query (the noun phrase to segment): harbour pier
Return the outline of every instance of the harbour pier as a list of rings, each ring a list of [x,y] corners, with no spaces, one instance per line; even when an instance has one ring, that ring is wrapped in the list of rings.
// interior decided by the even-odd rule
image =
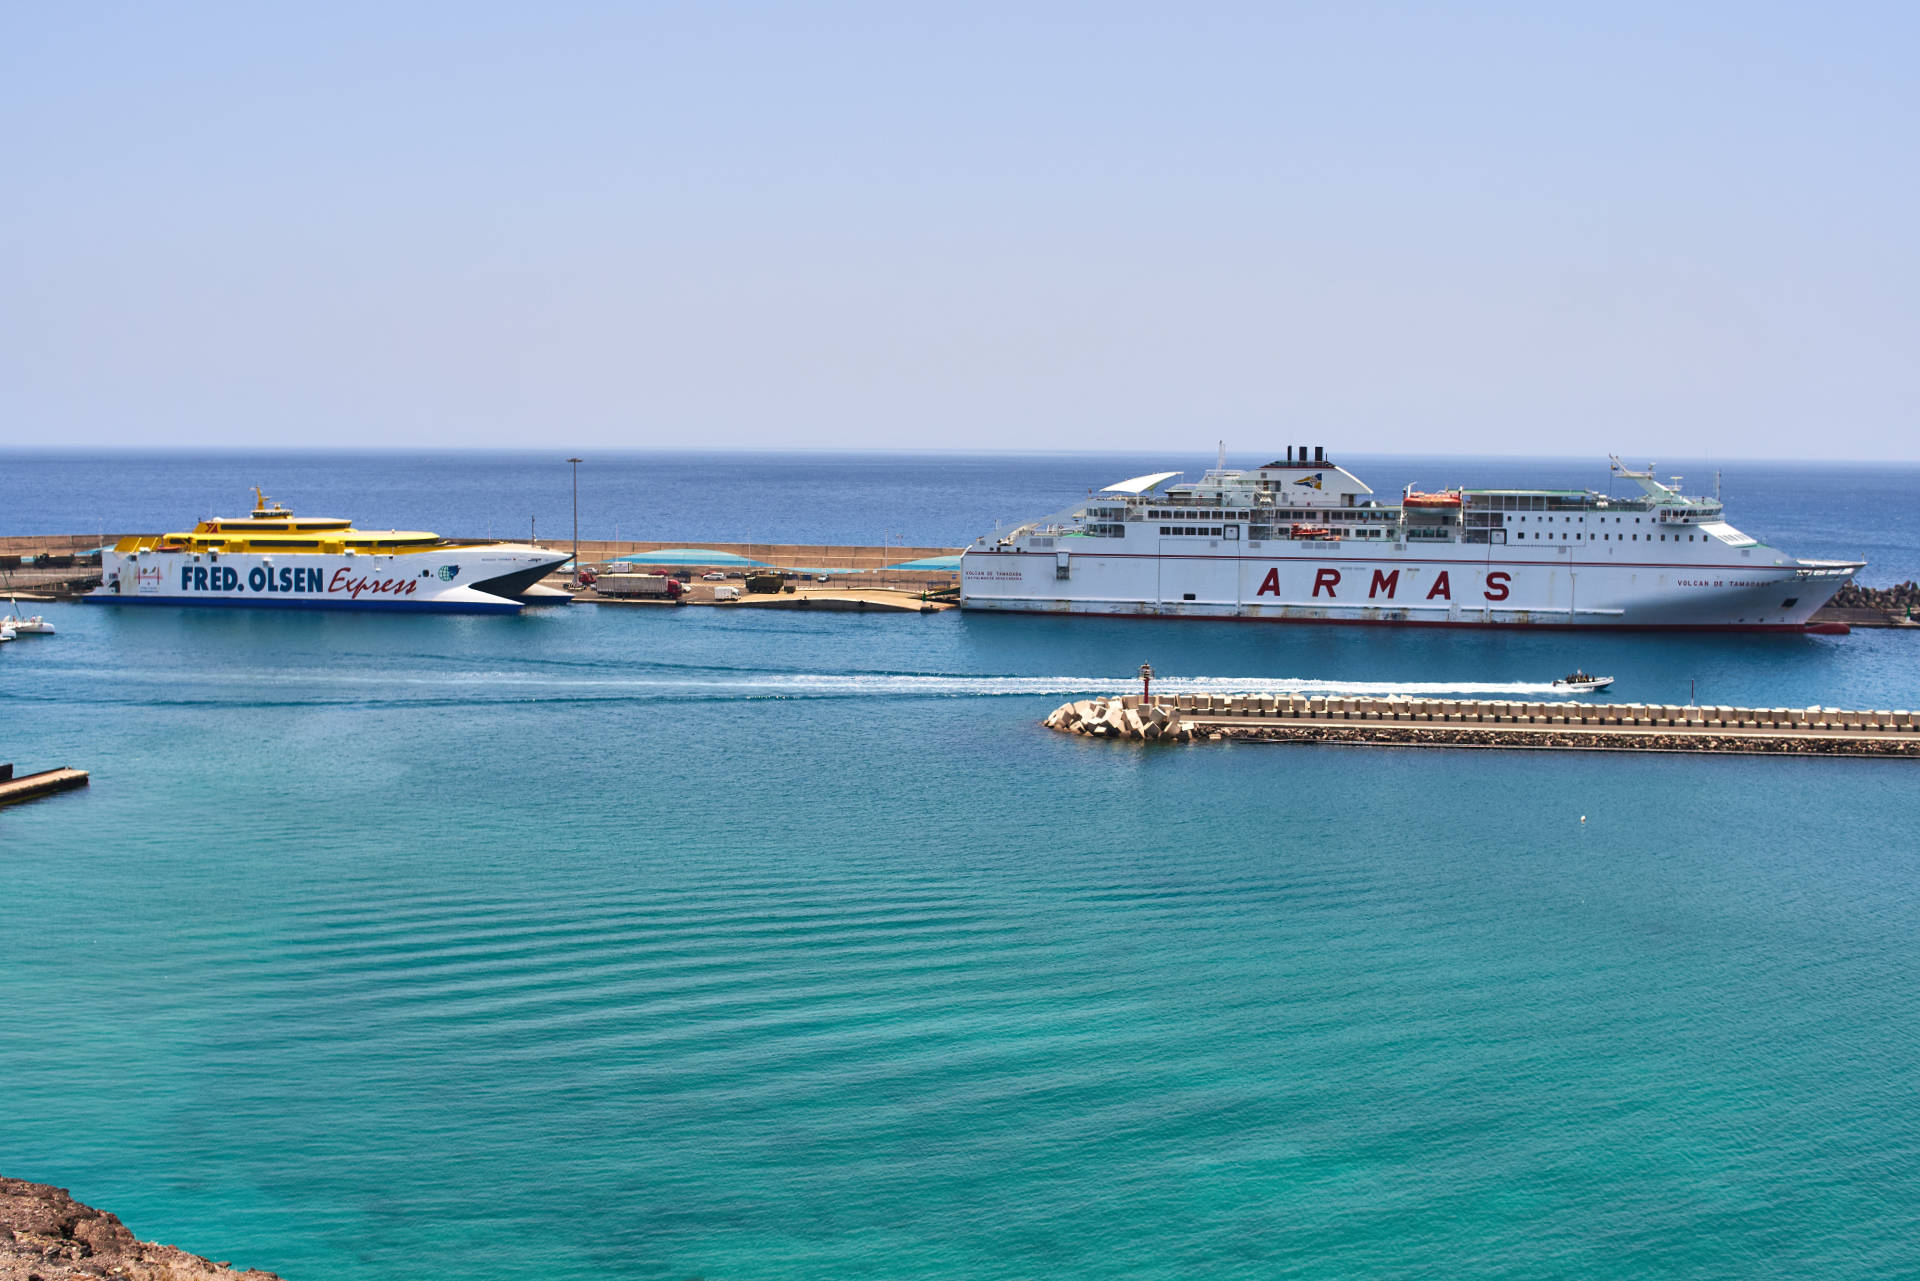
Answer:
[[[0,807],[21,803],[59,792],[89,785],[88,771],[68,768],[57,768],[14,777],[12,764],[0,764]]]
[[[1393,746],[1920,758],[1920,726],[1913,711],[1456,700],[1414,698],[1312,697],[1297,694],[1225,695],[1126,696],[1066,703],[1042,723],[1065,733],[1138,741],[1226,741]]]

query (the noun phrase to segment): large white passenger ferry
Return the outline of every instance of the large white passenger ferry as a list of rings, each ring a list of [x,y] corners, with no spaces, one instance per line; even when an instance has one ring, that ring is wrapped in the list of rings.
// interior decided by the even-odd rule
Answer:
[[[567,555],[529,545],[448,540],[430,532],[358,530],[345,518],[299,518],[255,490],[255,507],[247,518],[202,520],[190,532],[124,538],[102,556],[103,585],[83,599],[103,603],[500,613],[517,612],[547,574],[567,561]]]
[[[1457,489],[1431,493],[1405,492],[1389,503],[1325,455],[1324,447],[1302,447],[1265,466],[1240,471],[1217,467],[1195,482],[1177,483],[1179,472],[1158,473],[1116,483],[1056,515],[977,539],[961,556],[961,604],[979,610],[1211,617],[1414,625],[1527,625],[1788,631],[1810,630],[1809,619],[1864,563],[1796,559],[1729,526],[1718,498],[1690,497],[1613,458],[1614,471],[1641,491],[1624,499],[1586,490]]]

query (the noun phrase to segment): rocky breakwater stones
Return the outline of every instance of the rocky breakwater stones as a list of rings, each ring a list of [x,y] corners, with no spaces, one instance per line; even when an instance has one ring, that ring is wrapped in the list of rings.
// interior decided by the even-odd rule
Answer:
[[[1137,741],[1192,742],[1195,736],[1193,729],[1172,710],[1157,704],[1130,707],[1120,698],[1102,698],[1069,703],[1058,708],[1042,722],[1045,727],[1062,732]]]

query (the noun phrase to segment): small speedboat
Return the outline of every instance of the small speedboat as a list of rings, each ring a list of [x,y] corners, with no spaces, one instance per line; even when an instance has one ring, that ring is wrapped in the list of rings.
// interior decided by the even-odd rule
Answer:
[[[1611,686],[1615,682],[1612,676],[1597,676],[1588,674],[1577,668],[1573,673],[1553,681],[1552,688],[1561,691],[1573,693],[1591,693]]]

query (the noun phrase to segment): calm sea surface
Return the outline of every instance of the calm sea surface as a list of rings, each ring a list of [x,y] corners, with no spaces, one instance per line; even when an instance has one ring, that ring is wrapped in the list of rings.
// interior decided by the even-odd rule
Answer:
[[[1196,690],[1300,684],[1524,693],[1576,663],[1617,675],[1622,698],[1764,703],[1920,706],[1920,643],[1910,636],[1664,638],[942,615],[928,618],[561,608],[506,619],[46,606],[62,634],[0,647],[0,759],[94,770],[91,789],[0,814],[0,1172],[65,1185],[146,1235],[306,1281],[336,1278],[1457,1277],[1880,1277],[1920,1273],[1920,768],[1881,762],[1223,746],[1132,748],[1050,735],[1035,722],[1070,693],[1115,689],[1141,660]],[[584,532],[715,541],[742,536],[948,544],[1154,464],[1154,458],[745,458],[622,458],[581,472]],[[500,493],[564,521],[565,468],[524,458],[7,458],[9,532],[164,527],[237,505],[255,479],[298,510],[481,534]],[[1866,554],[1887,581],[1920,573],[1913,471],[1724,464],[1733,523],[1804,555]],[[1478,479],[1604,482],[1563,463],[1374,461],[1355,467],[1380,490]]]

